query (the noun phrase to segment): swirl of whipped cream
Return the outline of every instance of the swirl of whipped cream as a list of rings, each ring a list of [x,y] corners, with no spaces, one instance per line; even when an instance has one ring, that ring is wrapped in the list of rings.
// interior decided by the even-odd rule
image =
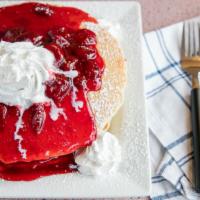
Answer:
[[[105,175],[116,172],[118,168],[118,166],[121,160],[121,147],[116,137],[110,133],[109,132],[101,131],[92,145],[86,148],[81,152],[78,152],[75,156],[75,161],[78,165],[78,168],[79,172],[85,175],[90,175],[94,176],[99,175]]]
[[[44,82],[50,78],[50,71],[54,69],[54,61],[55,59],[52,53],[46,49],[42,47],[38,47],[34,46],[31,42],[18,42],[12,43],[1,41],[0,44],[0,102],[4,103],[8,105],[17,105],[25,109],[29,107],[33,103],[44,102],[48,99],[45,96],[45,89]]]

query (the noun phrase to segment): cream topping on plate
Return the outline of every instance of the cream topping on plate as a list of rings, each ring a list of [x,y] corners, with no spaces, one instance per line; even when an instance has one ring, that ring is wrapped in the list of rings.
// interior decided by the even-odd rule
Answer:
[[[96,140],[94,141],[92,145],[79,152],[75,155],[75,161],[78,165],[78,169],[81,174],[88,175],[96,176],[100,175],[101,176],[116,172],[118,168],[118,166],[121,160],[121,147],[119,143],[117,138],[109,132],[101,131],[98,135]]]

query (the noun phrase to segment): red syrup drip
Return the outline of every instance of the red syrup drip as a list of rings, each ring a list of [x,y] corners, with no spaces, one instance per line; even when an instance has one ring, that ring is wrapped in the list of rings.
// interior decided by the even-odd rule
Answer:
[[[23,113],[23,128],[20,129],[18,134],[23,136],[22,147],[27,150],[27,156],[24,160],[18,149],[18,143],[14,138],[15,125],[20,115],[18,106],[8,106],[0,103],[0,118],[1,122],[0,131],[0,178],[8,180],[32,180],[41,177],[56,174],[71,172],[76,170],[69,167],[70,164],[74,164],[73,152],[82,147],[90,145],[96,139],[96,129],[94,117],[87,101],[87,93],[91,91],[96,91],[100,89],[102,76],[104,69],[104,63],[96,48],[96,36],[92,31],[85,29],[80,29],[81,23],[86,21],[96,23],[96,20],[84,12],[78,9],[69,7],[58,7],[45,4],[35,3],[26,3],[22,4],[0,8],[0,40],[11,42],[30,41],[37,46],[42,46],[46,48],[54,54],[56,60],[54,65],[64,71],[77,70],[79,75],[74,80],[74,84],[77,89],[77,100],[83,102],[83,106],[78,113],[72,105],[72,87],[71,80],[63,75],[55,74],[53,79],[45,83],[46,87],[46,95],[54,101],[57,107],[62,108],[66,114],[67,120],[61,115],[56,121],[52,120],[49,114],[52,106],[46,103],[35,104]]]
[[[1,162],[0,163],[0,178],[10,181],[31,181],[36,179],[39,178],[51,175],[62,174],[72,172],[77,172],[76,165],[73,160],[73,154],[70,154],[66,156],[61,156],[57,158],[53,159],[46,160],[40,161],[24,162],[20,162],[12,164],[5,164]]]

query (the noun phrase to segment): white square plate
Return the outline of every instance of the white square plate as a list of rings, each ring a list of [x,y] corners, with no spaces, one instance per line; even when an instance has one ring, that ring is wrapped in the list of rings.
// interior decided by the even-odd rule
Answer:
[[[54,1],[50,3],[68,6],[73,6],[81,9],[89,13],[93,16],[99,19],[104,19],[115,23],[119,23],[122,33],[121,45],[123,49],[127,62],[128,82],[126,90],[124,105],[113,120],[110,131],[118,137],[122,146],[123,156],[121,166],[118,174],[110,176],[95,178],[74,174],[57,175],[44,178],[30,182],[16,182],[0,181],[0,197],[31,198],[76,198],[119,197],[142,196],[147,196],[150,192],[150,176],[149,157],[148,138],[145,114],[145,106],[143,82],[143,76],[141,47],[141,24],[140,7],[137,2],[129,1],[64,1],[60,2]],[[0,6],[4,6],[13,3],[19,2],[5,1],[1,1]]]

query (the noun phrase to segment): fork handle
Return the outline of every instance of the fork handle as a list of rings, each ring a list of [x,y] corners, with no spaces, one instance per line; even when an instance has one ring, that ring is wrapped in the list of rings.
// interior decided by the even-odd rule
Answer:
[[[194,182],[195,190],[200,193],[200,89],[198,88],[193,88],[191,93],[191,97],[192,115],[192,122],[193,140],[194,159]]]

